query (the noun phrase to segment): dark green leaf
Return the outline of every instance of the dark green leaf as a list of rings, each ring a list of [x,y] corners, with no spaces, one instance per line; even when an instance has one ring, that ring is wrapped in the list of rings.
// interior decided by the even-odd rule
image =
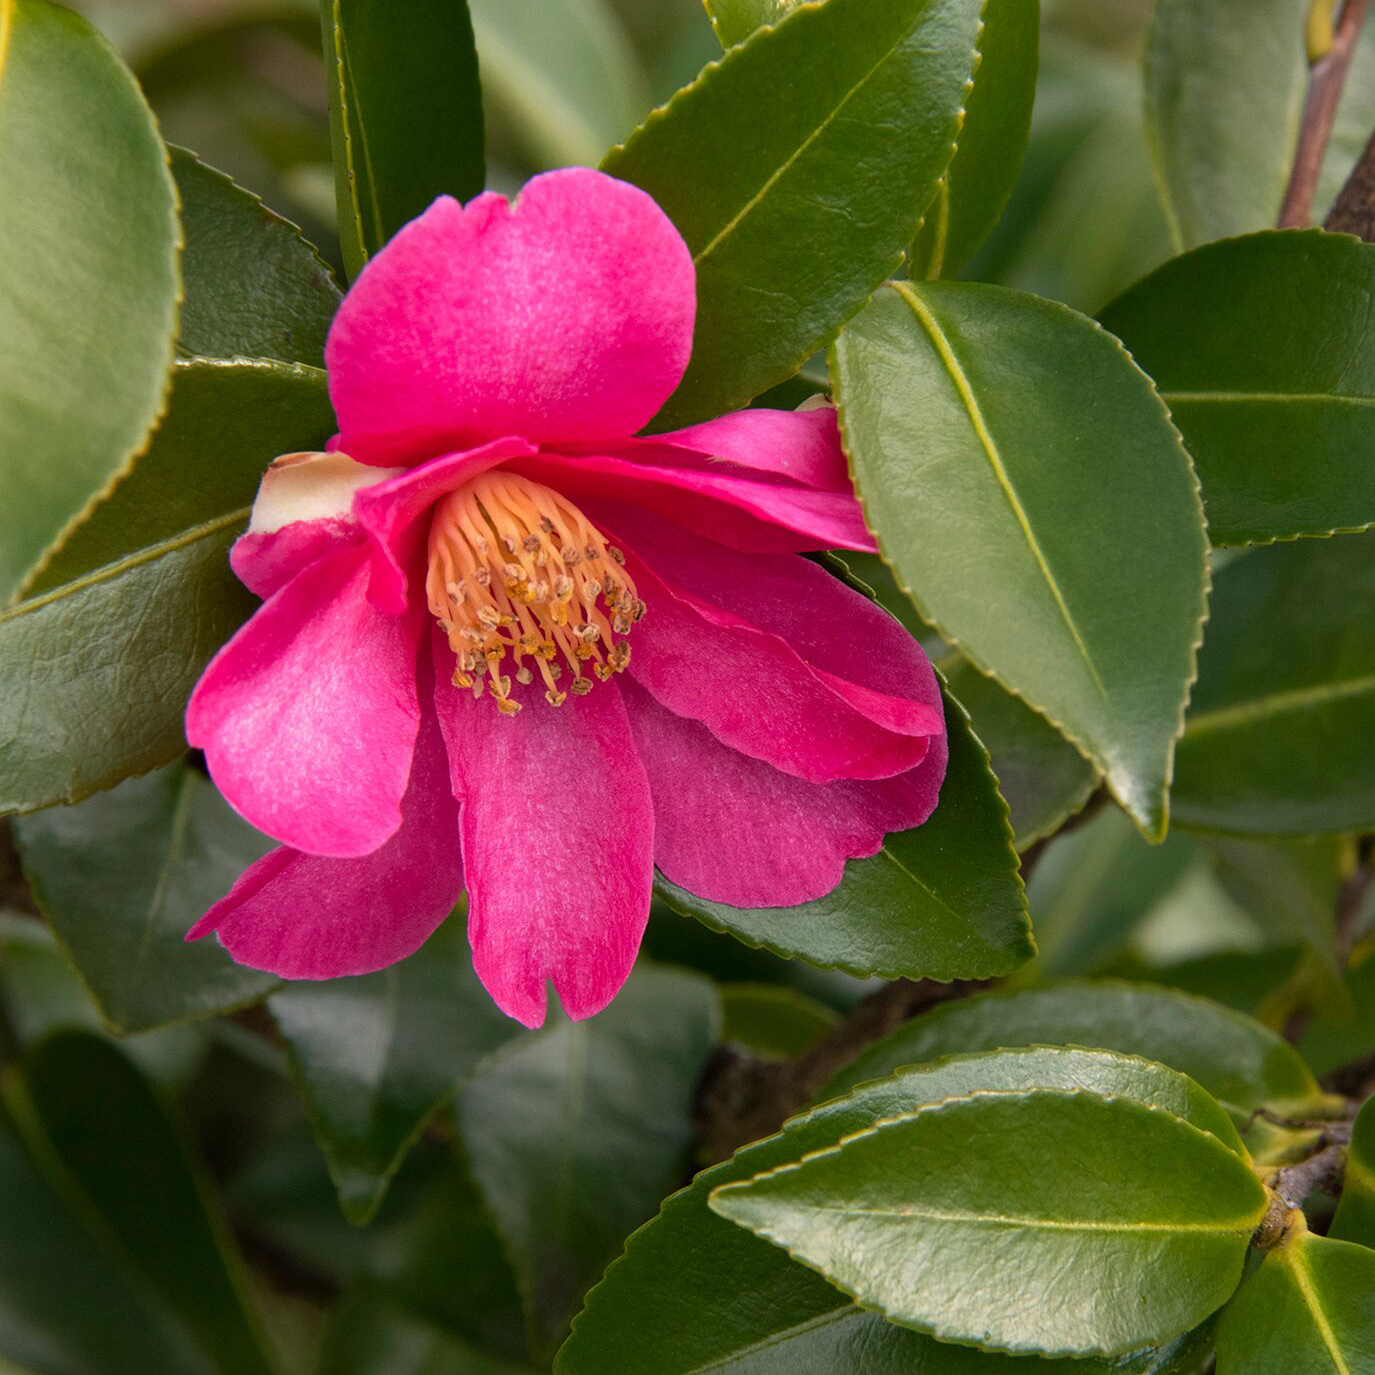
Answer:
[[[1000,792],[1007,802],[1019,850],[1051,834],[1084,806],[1100,781],[1097,771],[1049,722],[995,680],[982,673],[958,652],[950,651],[937,661],[951,692],[970,715],[976,734],[988,749]]]
[[[638,970],[608,1009],[589,1022],[559,1024],[515,1047],[461,1090],[456,1118],[476,1179],[517,1268],[536,1346],[556,1345],[584,1293],[632,1230],[643,1222],[680,1179],[694,1136],[691,1114],[693,1088],[719,1032],[717,1002],[712,985],[694,974],[650,967]]]
[[[1363,1105],[1355,1120],[1345,1167],[1345,1173],[1340,1202],[1328,1232],[1332,1238],[1375,1248],[1375,1097]]]
[[[782,1247],[869,1307],[942,1338],[1014,1351],[1113,1355],[1172,1338],[1198,1325],[1228,1299],[1238,1283],[1251,1234],[1265,1213],[1267,1194],[1247,1164],[1216,1139],[1166,1112],[1123,1099],[1107,1099],[1079,1091],[1040,1090],[952,1099],[887,1122],[806,1159],[713,1191],[711,1208]]]
[[[1030,1086],[1087,1087],[1198,1114],[1195,1120],[1225,1133],[1217,1109],[1196,1086],[1148,1062],[1101,1052],[1042,1048],[977,1056],[956,1056],[939,1064],[905,1069],[888,1079],[873,1081],[788,1123],[779,1135],[743,1148],[733,1159],[705,1171],[665,1203],[658,1217],[630,1238],[624,1255],[591,1294],[555,1367],[559,1375],[599,1375],[612,1369],[627,1375],[689,1375],[710,1370],[737,1375],[832,1375],[852,1371],[875,1375],[1158,1375],[1194,1370],[1173,1360],[1206,1348],[1206,1336],[1118,1360],[1026,1362],[942,1343],[864,1311],[784,1253],[712,1213],[706,1201],[714,1188],[799,1159],[887,1118],[942,1099],[979,1091],[1022,1090]]]
[[[1028,893],[1042,970],[1051,975],[1098,973],[1125,945],[1136,925],[1179,883],[1195,853],[1189,842],[1172,835],[1160,846],[1149,846],[1122,813],[1110,808],[1084,825],[1052,842],[1033,870]]]
[[[408,7],[403,23],[390,0],[321,0],[341,245],[349,278],[408,221],[423,212],[437,196],[448,194],[465,201],[482,190],[485,179],[484,131],[477,58],[467,0],[426,0]]]
[[[1293,1048],[1266,1027],[1238,1013],[1187,994],[1148,986],[1105,981],[1096,983],[1070,981],[1044,988],[981,996],[935,1008],[877,1042],[831,1080],[823,1095],[829,1096],[904,1065],[917,1064],[955,1052],[1041,1044],[1096,1046],[1151,1059],[1190,1076],[1243,1119],[1255,1108],[1267,1103],[1316,1103],[1322,1098],[1317,1084]]]
[[[96,1235],[104,1228],[143,1283],[179,1321],[212,1370],[227,1375],[269,1375],[275,1368],[247,1302],[242,1261],[232,1248],[225,1220],[219,1215],[175,1125],[149,1085],[109,1041],[80,1031],[53,1035],[25,1056],[9,1104],[35,1158],[77,1212],[91,1217]]]
[[[910,253],[912,277],[953,277],[964,267],[1000,218],[1019,173],[1028,139],[1038,71],[1040,13],[1039,0],[987,0],[979,40],[980,58],[965,105],[965,117],[958,136],[958,147]]]
[[[827,896],[791,909],[738,909],[701,899],[660,878],[657,890],[673,907],[751,944],[855,974],[938,978],[983,977],[1010,972],[1034,953],[1023,891],[1002,801],[984,751],[959,706],[947,699],[946,718],[951,757],[937,810],[922,827],[889,836],[878,856],[848,862],[842,883]]]
[[[374,1215],[399,1164],[431,1115],[485,1058],[521,1031],[497,1009],[475,976],[461,919],[451,919],[412,956],[375,974],[291,985],[271,997],[269,1007],[288,1046],[292,1065],[346,1214],[357,1224]]]
[[[1342,1066],[1375,1053],[1375,957],[1375,949],[1364,945],[1353,959],[1346,975],[1346,983],[1351,1002],[1330,1008],[1321,1006],[1298,1042],[1300,1051],[1316,1074],[1325,1075]]]
[[[604,170],[649,190],[683,233],[697,264],[698,308],[692,361],[682,382],[655,422],[660,428],[686,424],[737,407],[797,370],[898,266],[952,154],[964,88],[972,69],[982,0],[832,0],[799,8],[776,27],[760,30],[707,69],[603,162]]]
[[[89,1214],[72,1208],[70,1198],[60,1195],[23,1149],[9,1112],[0,1106],[0,1359],[18,1364],[25,1375],[206,1375],[205,1359],[122,1257],[116,1258],[89,1230]]]
[[[186,698],[208,660],[252,610],[253,600],[229,572],[227,551],[245,522],[262,469],[279,453],[321,447],[333,427],[322,372],[285,364],[196,362],[177,365],[171,409],[151,447],[131,473],[71,534],[39,572],[27,600],[0,615],[0,810],[28,810],[79,798],[175,758],[185,748],[182,719]]]
[[[974,662],[1047,716],[1100,767],[1110,788],[1148,836],[1159,839],[1166,826],[1166,787],[1205,609],[1207,574],[1203,516],[1189,460],[1151,384],[1110,335],[1064,307],[1000,288],[952,283],[899,283],[882,292],[833,347],[831,364],[843,434],[866,514],[885,555],[922,615]]]
[[[1221,570],[1216,580],[1208,634],[1178,756],[1172,796],[1175,819],[1187,825],[1239,833],[1292,835],[1356,831],[1375,825],[1375,617],[1352,612],[1375,604],[1375,532],[1325,540],[1310,540],[1250,551]]]
[[[1375,410],[1375,352],[1363,305],[1375,288],[1375,245],[1317,231],[1260,233],[1201,248],[1167,263],[1108,307],[1102,322],[1120,337],[1161,389],[1198,467],[1213,544],[1232,545],[1354,530],[1375,524],[1375,466],[1371,436]]]
[[[794,989],[778,984],[725,984],[720,990],[723,1019],[722,1039],[740,1044],[761,1058],[788,1059],[801,1055],[833,1029],[840,1017],[833,1009]]]
[[[1218,1375],[1368,1375],[1375,1367],[1375,1252],[1350,1243],[1318,1237],[1301,1230],[1270,1252],[1227,1309],[1218,1330]]]
[[[130,464],[163,406],[172,356],[179,288],[175,192],[155,123],[133,80],[106,43],[80,17],[45,0],[5,0],[0,6],[0,203],[6,208],[0,239],[0,450],[6,494],[4,534],[0,542],[0,606],[10,598],[41,553]]]
[[[542,0],[536,5],[500,0],[469,0],[487,97],[514,127],[536,166],[596,165],[610,146],[626,137],[650,105],[643,72],[614,7],[605,0]]]
[[[324,342],[341,295],[331,273],[295,227],[272,212],[257,198],[183,149],[172,150],[172,167],[180,194],[185,245],[181,262],[186,294],[181,310],[178,349],[184,356],[264,358],[322,366]]]
[[[235,815],[202,774],[178,763],[71,807],[55,807],[15,822],[16,838],[33,893],[111,1029],[121,1033],[137,1032],[174,1022],[218,1015],[261,999],[277,982],[275,977],[236,965],[214,941],[186,942],[185,934],[211,904],[226,893],[244,869],[268,850],[270,843]]]

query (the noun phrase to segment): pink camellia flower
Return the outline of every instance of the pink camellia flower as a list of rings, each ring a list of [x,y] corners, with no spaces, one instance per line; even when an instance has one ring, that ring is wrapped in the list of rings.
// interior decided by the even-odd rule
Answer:
[[[676,386],[689,360],[695,311],[695,265],[676,229],[646,193],[594,171],[573,168],[533,179],[515,204],[488,193],[465,206],[443,197],[369,262],[341,306],[326,346],[330,388],[340,430],[328,453],[285,455],[269,468],[232,566],[265,603],[211,663],[187,707],[187,732],[230,804],[282,846],[252,865],[190,935],[214,932],[237,961],[300,980],[376,971],[418,949],[466,888],[475,969],[501,1009],[529,1026],[542,1023],[550,980],[571,1017],[587,1017],[607,1005],[630,971],[649,912],[653,869],[701,897],[743,907],[798,905],[834,888],[848,858],[876,854],[887,832],[919,825],[934,809],[947,758],[940,694],[926,657],[898,622],[799,553],[832,547],[871,550],[828,406],[798,413],[753,409],[673,433],[635,438]]]

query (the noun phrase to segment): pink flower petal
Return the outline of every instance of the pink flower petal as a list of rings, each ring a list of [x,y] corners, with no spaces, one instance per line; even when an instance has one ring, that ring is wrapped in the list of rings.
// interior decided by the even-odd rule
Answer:
[[[566,1012],[574,1018],[590,1017],[608,1004],[631,970],[648,916],[652,883],[653,815],[648,785],[616,684],[607,683],[554,709],[536,697],[516,717],[502,717],[492,704],[440,682],[435,699],[450,758],[453,786],[461,801],[461,828],[469,894],[469,931],[477,973],[500,1008],[529,1027],[541,1025],[546,1013],[546,983],[551,979]],[[436,638],[437,663],[452,664],[452,657]]]
[[[923,760],[931,739],[944,733],[939,694],[928,662],[903,628],[866,600],[803,558],[739,554],[700,545],[690,554],[656,522],[643,544],[625,539],[630,568],[649,611],[632,633],[631,675],[673,713],[703,722],[722,743],[813,784],[848,778],[886,778],[908,771]],[[650,564],[636,554],[640,548],[653,550]],[[661,568],[672,573],[672,584],[658,576]]]
[[[695,310],[695,269],[683,239],[652,198],[638,189],[588,168],[550,172],[527,183],[515,206],[488,192],[465,207],[445,197],[406,227],[367,265],[338,311],[326,348],[331,390],[345,451],[370,464],[409,462],[510,434],[546,441],[624,438],[644,426],[675,387],[689,359]]]
[[[289,846],[315,854],[352,858],[376,850],[397,830],[420,717],[416,685],[416,658],[423,606],[403,617],[382,616],[367,601],[368,563],[364,547],[341,548],[315,561],[274,594],[212,661],[190,699],[186,720],[188,742],[204,749],[211,774],[230,803],[255,826]]]
[[[353,496],[362,488],[386,481],[390,471],[357,463],[343,453],[296,453],[277,457],[265,472],[256,495],[248,529],[231,550],[231,564],[237,576],[255,594],[266,599],[310,563],[339,546],[358,541],[362,535],[352,513]]]
[[[668,880],[706,899],[740,907],[786,907],[820,898],[840,883],[847,859],[877,854],[886,835],[922,824],[934,809],[945,770],[945,737],[937,738],[920,765],[891,779],[810,784],[722,745],[701,723],[673,715],[633,682],[620,686],[650,782],[655,814],[655,863]]]
[[[534,448],[521,438],[507,437],[474,449],[433,459],[358,492],[353,507],[358,522],[371,540],[373,570],[368,594],[379,609],[390,614],[401,614],[408,601],[406,534],[439,498],[508,458],[534,454]]]
[[[457,808],[449,784],[446,758],[434,714],[428,711],[419,735],[399,830],[375,852],[353,859],[325,858],[281,846],[246,870],[225,898],[216,903],[192,929],[187,939],[198,939],[213,931],[237,962],[291,979],[326,979],[374,972],[412,954],[445,919],[463,889]]]

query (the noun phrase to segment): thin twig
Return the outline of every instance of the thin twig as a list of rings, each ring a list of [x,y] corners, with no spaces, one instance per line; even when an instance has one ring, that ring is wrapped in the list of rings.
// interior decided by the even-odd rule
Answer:
[[[1346,0],[1336,25],[1330,50],[1312,64],[1293,167],[1278,223],[1281,228],[1307,227],[1311,222],[1314,198],[1322,166],[1360,31],[1372,0]]]

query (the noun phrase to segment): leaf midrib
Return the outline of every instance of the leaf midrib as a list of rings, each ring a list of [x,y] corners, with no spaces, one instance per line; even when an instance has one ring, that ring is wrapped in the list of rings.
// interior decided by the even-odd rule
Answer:
[[[1184,734],[1185,738],[1264,721],[1269,716],[1326,705],[1375,692],[1375,674],[1365,677],[1287,690],[1193,714],[1187,719]]]
[[[1299,1243],[1295,1243],[1284,1257],[1287,1261],[1296,1287],[1313,1320],[1314,1326],[1334,1366],[1337,1375],[1352,1375],[1351,1368],[1340,1348],[1318,1293],[1312,1282],[1312,1277],[1306,1257],[1297,1250]]]
[[[1196,391],[1162,391],[1161,395],[1168,405],[1185,404],[1248,404],[1267,403],[1298,404],[1327,402],[1366,408],[1375,408],[1375,396],[1332,392],[1287,392],[1216,390]]]
[[[1237,1235],[1251,1235],[1256,1225],[1256,1217],[1248,1215],[1239,1219],[1213,1223],[1192,1221],[1170,1222],[1122,1222],[1111,1220],[1072,1220],[954,1210],[911,1208],[869,1208],[799,1203],[794,1205],[807,1211],[844,1217],[870,1217],[918,1222],[945,1222],[973,1226],[985,1226],[1047,1231],[1160,1234],[1191,1233]]]

